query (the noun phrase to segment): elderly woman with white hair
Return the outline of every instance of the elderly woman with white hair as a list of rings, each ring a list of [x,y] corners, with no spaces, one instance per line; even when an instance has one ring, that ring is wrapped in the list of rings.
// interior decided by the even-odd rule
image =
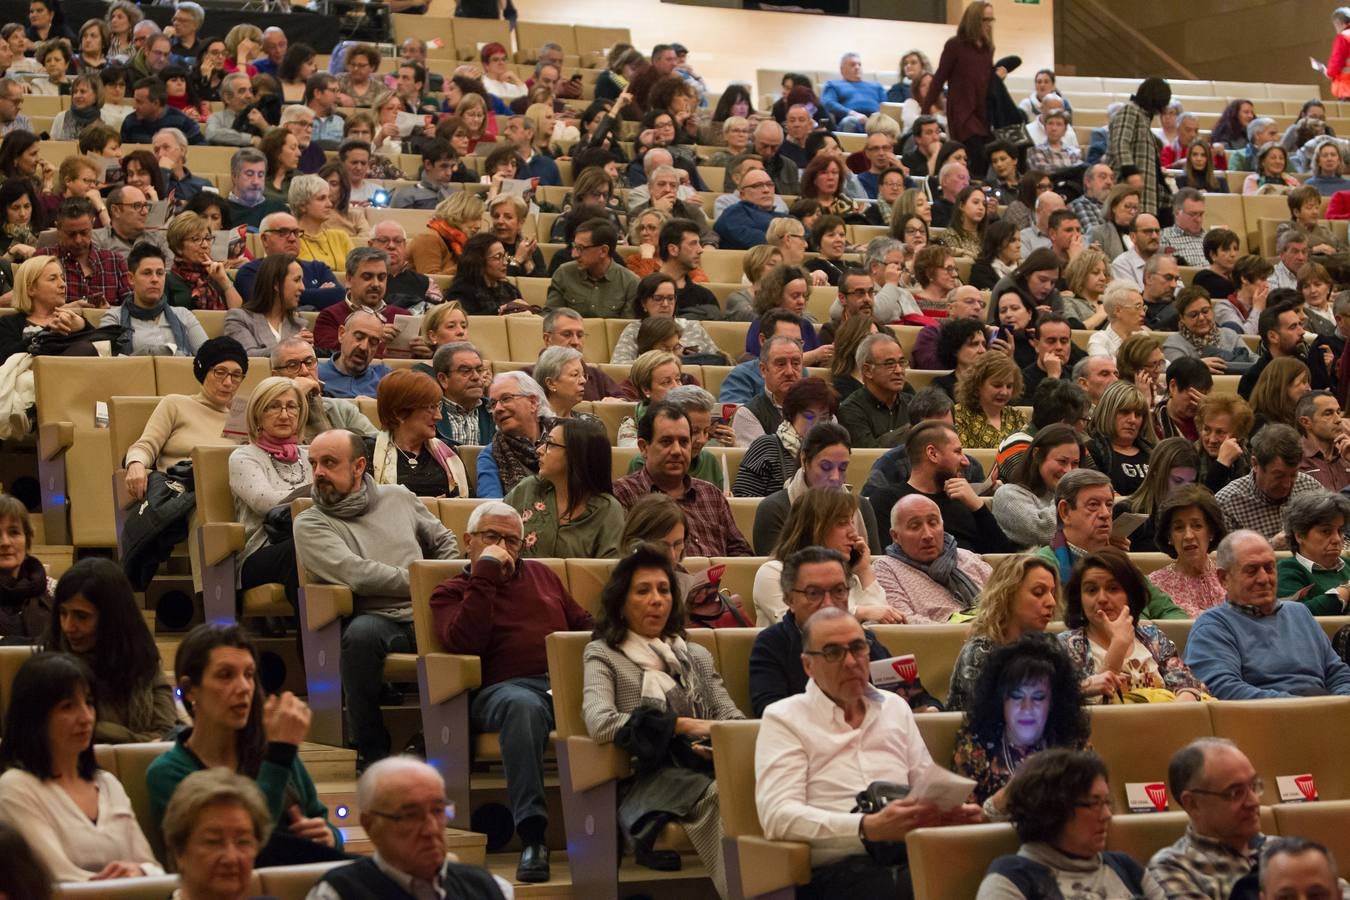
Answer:
[[[174,900],[246,900],[254,896],[251,891],[253,868],[258,854],[269,838],[273,827],[266,800],[256,785],[248,778],[221,767],[196,771],[180,782],[166,808],[162,825],[166,850],[179,876],[179,885],[173,894]]]
[[[329,184],[323,177],[316,175],[297,175],[291,181],[288,193],[288,203],[303,232],[300,237],[298,258],[303,261],[316,261],[324,263],[333,271],[344,271],[346,256],[353,247],[351,235],[341,230],[327,226],[333,210],[333,202]]]
[[[556,419],[575,418],[599,424],[599,420],[590,414],[574,412],[576,405],[582,401],[586,382],[586,373],[584,359],[580,351],[566,346],[550,346],[540,354],[533,370],[533,378],[541,387]]]
[[[180,208],[195,197],[202,189],[215,187],[207,178],[192,175],[185,165],[189,141],[180,129],[170,127],[161,129],[153,135],[152,150],[159,161],[165,180],[168,193],[173,193],[175,203]]]
[[[721,131],[725,147],[712,153],[707,162],[707,166],[724,167],[735,157],[751,151],[750,142],[752,126],[749,120],[742,116],[732,115],[722,121]]]
[[[1107,315],[1106,327],[1093,333],[1089,339],[1088,352],[1089,356],[1106,356],[1114,358],[1123,342],[1133,334],[1150,331],[1145,324],[1145,304],[1139,287],[1131,281],[1117,278],[1108,285],[1102,295],[1103,306]]]
[[[481,498],[502,498],[524,478],[539,472],[538,444],[554,414],[543,389],[535,379],[520,371],[509,371],[495,375],[488,389],[487,404],[497,429],[491,443],[479,452],[476,467],[476,495]]]
[[[307,447],[300,444],[302,428],[309,415],[307,396],[293,379],[275,375],[263,380],[249,397],[245,418],[250,441],[230,453],[229,482],[237,521],[244,526],[245,538],[242,550],[237,556],[236,586],[242,590],[278,582],[285,585],[288,600],[294,605],[299,594],[294,542],[288,527],[283,535],[271,534],[265,523],[269,513],[295,499],[309,496],[313,479],[307,456]]]

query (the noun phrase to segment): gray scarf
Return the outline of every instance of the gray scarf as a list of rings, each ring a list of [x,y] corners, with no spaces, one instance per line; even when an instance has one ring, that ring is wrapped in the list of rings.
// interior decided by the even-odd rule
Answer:
[[[886,546],[885,554],[923,573],[952,594],[965,612],[973,608],[981,589],[958,566],[958,549],[956,539],[949,533],[945,533],[942,553],[930,563],[922,563],[908,556],[896,542]]]
[[[368,473],[363,476],[361,485],[352,492],[331,505],[324,502],[321,498],[321,492],[317,490],[313,491],[314,504],[325,514],[339,519],[355,519],[365,514],[369,507],[375,483],[373,477]]]

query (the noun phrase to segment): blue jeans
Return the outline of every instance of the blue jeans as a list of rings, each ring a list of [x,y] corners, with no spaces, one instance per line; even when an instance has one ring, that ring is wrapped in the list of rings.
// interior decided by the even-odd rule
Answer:
[[[413,622],[402,622],[377,614],[365,613],[354,616],[344,630],[341,643],[341,676],[346,697],[348,732],[357,749],[362,763],[367,765],[388,755],[390,751],[390,736],[384,725],[379,705],[384,678],[384,662],[389,653],[415,653]]]
[[[554,728],[554,714],[547,676],[510,679],[484,688],[472,698],[470,709],[471,723],[475,732],[499,732],[509,798],[515,823],[534,817],[547,818],[543,778],[543,757],[549,733]]]

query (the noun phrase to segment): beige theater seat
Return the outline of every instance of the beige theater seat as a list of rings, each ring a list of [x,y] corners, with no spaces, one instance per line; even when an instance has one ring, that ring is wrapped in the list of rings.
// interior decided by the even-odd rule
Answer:
[[[147,900],[164,900],[172,895],[178,887],[178,877],[174,875],[159,876],[62,884],[57,886],[55,896],[64,900]],[[254,884],[261,888],[255,872]]]
[[[514,358],[509,355],[508,318],[499,316],[468,316],[468,340],[479,350],[485,364],[495,360],[506,360]]]
[[[718,666],[726,690],[739,709],[749,718],[754,714],[749,681],[749,663],[753,644],[762,629],[756,628],[723,628],[715,630]]]
[[[329,870],[346,863],[325,862],[302,865],[273,867],[255,870],[254,880],[260,884],[259,894],[282,900],[303,900],[322,875]]]
[[[723,843],[727,884],[732,893],[746,898],[759,897],[787,900],[793,896],[797,885],[804,885],[810,882],[810,846],[805,843],[767,840],[764,836],[755,805],[755,746],[760,724],[757,720],[738,722],[714,722],[711,727],[715,771],[719,789],[719,807],[723,831]]]
[[[952,768],[957,735],[964,717],[963,712],[929,712],[915,715],[915,721],[930,755],[938,765],[948,769]]]
[[[1089,706],[1092,746],[1108,766],[1114,808],[1119,812],[1127,812],[1126,783],[1167,783],[1168,763],[1172,755],[1193,740],[1214,734],[1208,707],[1212,704],[1198,703],[1156,704]],[[1169,794],[1169,809],[1180,810],[1180,802]],[[1139,739],[1147,734],[1148,750],[1140,753]]]
[[[953,827],[921,828],[909,832],[906,839],[915,900],[968,900],[975,896],[989,864],[999,856],[1016,853],[1019,843],[1011,824],[1000,823]]]
[[[1266,832],[1284,835],[1296,835],[1322,844],[1328,848],[1337,860],[1339,877],[1350,877],[1350,828],[1345,827],[1350,818],[1350,801],[1324,801],[1315,803],[1299,804],[1281,804],[1273,808],[1263,808],[1263,813],[1269,811],[1275,820],[1275,828]]]
[[[1214,736],[1232,739],[1240,746],[1265,782],[1264,804],[1273,805],[1280,802],[1277,776],[1290,776],[1308,773],[1314,776],[1319,797],[1323,800],[1350,800],[1350,775],[1345,764],[1343,748],[1350,745],[1350,696],[1232,701],[1205,704],[1211,714]],[[1305,739],[1316,734],[1316,740]]]
[[[13,681],[19,669],[27,659],[36,652],[36,647],[20,645],[16,646],[0,646],[0,727],[1,729],[9,706]]]
[[[151,801],[146,780],[146,772],[153,761],[173,747],[172,741],[111,745],[99,745],[95,748],[96,758],[100,767],[115,775],[125,789],[138,822],[157,858],[165,860],[165,851],[160,820],[153,814]]]
[[[964,624],[878,625],[872,627],[873,634],[895,655],[914,654],[921,681],[930,694],[945,702],[955,661],[969,633],[969,626]]]

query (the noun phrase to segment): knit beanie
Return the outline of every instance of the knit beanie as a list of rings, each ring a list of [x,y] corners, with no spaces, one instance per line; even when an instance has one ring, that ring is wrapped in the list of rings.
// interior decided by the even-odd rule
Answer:
[[[193,369],[194,377],[203,384],[207,373],[219,363],[227,361],[235,361],[247,374],[248,368],[248,357],[243,347],[236,339],[226,336],[222,336],[209,339],[200,346],[194,358]]]

